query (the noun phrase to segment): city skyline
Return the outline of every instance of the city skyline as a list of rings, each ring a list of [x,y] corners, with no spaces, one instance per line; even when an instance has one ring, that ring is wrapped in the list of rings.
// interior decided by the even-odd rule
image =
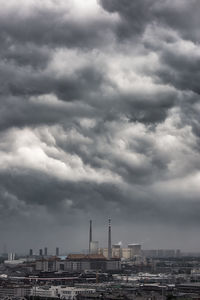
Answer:
[[[0,234],[2,246],[6,244],[8,249],[19,252],[30,248],[59,247],[68,251],[88,248],[88,220],[92,219],[95,225],[93,235],[102,245],[108,245],[106,231],[108,218],[112,219],[112,242],[126,241],[142,243],[146,249],[169,248],[200,252],[199,230],[200,226],[200,166],[199,69],[200,64],[199,25],[200,1],[196,0],[51,0],[0,0],[1,5],[0,18],[0,175]]]
[[[109,247],[114,248],[117,244],[121,249],[126,248],[132,245],[139,245],[143,251],[154,250],[152,251],[160,250],[169,251],[167,250],[179,251],[183,254],[192,253],[200,255],[200,252],[196,251],[191,251],[190,252],[191,248],[185,248],[181,249],[175,248],[169,248],[168,243],[163,247],[157,247],[156,243],[153,247],[148,247],[147,241],[142,243],[137,240],[119,240],[120,236],[116,235],[113,235],[119,239],[117,240],[112,240],[111,218],[107,219],[107,227],[105,227],[103,233],[104,237],[103,242],[105,244],[102,244],[102,240],[99,241],[99,236],[93,233],[93,220],[89,220],[88,232],[84,237],[86,243],[86,238],[89,233],[88,247],[84,248],[78,248],[74,249],[70,243],[64,243],[63,249],[54,244],[49,247],[49,245],[44,246],[40,243],[41,248],[37,248],[37,244],[32,243],[32,248],[24,248],[21,253],[14,245],[12,248],[8,248],[5,243],[0,251],[1,254],[8,256],[15,254],[24,255],[30,255],[28,256],[36,255],[43,256],[54,255],[58,256],[67,255],[70,253],[78,253],[91,254],[93,253],[91,247],[92,247],[91,243],[97,243],[99,249],[108,249]],[[112,250],[106,252],[109,258],[111,256]],[[94,248],[97,245],[93,245]],[[17,254],[16,251],[19,251]],[[95,227],[94,230],[95,233]]]

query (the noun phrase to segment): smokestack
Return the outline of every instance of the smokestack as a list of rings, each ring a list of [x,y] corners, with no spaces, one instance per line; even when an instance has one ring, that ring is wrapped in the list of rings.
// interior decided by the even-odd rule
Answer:
[[[108,222],[108,259],[111,259],[112,258],[112,254],[111,241],[111,219],[109,219]]]
[[[92,220],[90,220],[90,224],[89,235],[89,255],[91,253],[91,249],[92,235]]]

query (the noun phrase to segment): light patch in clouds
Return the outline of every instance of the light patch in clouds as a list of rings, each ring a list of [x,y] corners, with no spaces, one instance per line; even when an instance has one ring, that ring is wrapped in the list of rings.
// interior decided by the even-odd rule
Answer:
[[[26,170],[36,170],[42,172],[51,177],[56,177],[61,180],[78,181],[93,181],[98,183],[109,182],[115,182],[120,181],[120,177],[109,171],[102,168],[98,170],[92,168],[88,165],[84,164],[82,160],[79,156],[66,153],[60,149],[57,148],[55,144],[50,146],[40,141],[37,135],[28,129],[20,130],[20,133],[17,129],[11,133],[12,137],[9,140],[13,139],[14,143],[6,146],[16,150],[10,153],[1,152],[1,157],[0,161],[1,169],[12,169],[21,171]],[[77,132],[73,131],[69,134],[76,139],[77,137],[77,142],[81,142],[80,134],[76,137]]]

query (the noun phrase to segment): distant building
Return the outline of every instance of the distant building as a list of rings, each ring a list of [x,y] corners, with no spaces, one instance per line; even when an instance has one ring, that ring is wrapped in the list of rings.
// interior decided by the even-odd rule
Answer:
[[[24,263],[26,259],[14,259],[10,260],[5,260],[4,263],[6,265],[10,265],[15,266],[16,265],[23,264]]]
[[[141,245],[139,244],[128,244],[128,249],[130,249],[130,259],[133,259],[135,255],[136,256],[141,255]]]
[[[36,271],[49,272],[53,272],[58,271],[58,267],[56,266],[58,266],[57,262],[61,260],[60,259],[56,257],[52,257],[47,259],[45,258],[41,259],[36,261],[36,265],[35,266]]]
[[[158,250],[150,249],[152,250],[143,250],[142,252],[143,256],[153,258],[158,257]]]
[[[98,241],[91,241],[90,244],[90,254],[98,254],[98,251],[99,245]]]
[[[114,244],[112,247],[112,258],[116,258],[119,259],[121,258],[129,260],[135,258],[133,257],[142,255],[141,250],[141,245],[139,244],[130,244],[129,243],[128,248],[121,248],[121,245],[119,244]],[[107,258],[108,258],[108,248],[99,248],[98,251],[99,254],[101,254]]]
[[[142,253],[144,256],[154,258],[159,258],[176,257],[180,257],[181,255],[181,254],[180,250],[168,249],[155,249],[151,250],[143,250]]]
[[[108,248],[99,248],[98,250],[98,254],[102,255],[106,258],[108,258]]]
[[[30,249],[29,252],[29,256],[33,256],[33,249]]]
[[[121,264],[119,259],[114,259],[108,260],[101,254],[92,254],[88,255],[80,254],[69,254],[65,262],[65,271],[77,272],[87,270],[100,270],[104,271],[113,270],[120,270],[121,268]]]
[[[112,257],[115,258],[119,258],[119,260],[122,256],[122,252],[121,245],[120,244],[116,244],[112,246]]]
[[[56,256],[59,256],[59,248],[57,246],[56,251]]]
[[[10,253],[8,256],[8,260],[11,261],[15,260],[15,255],[16,257],[15,253]]]
[[[131,259],[131,249],[129,248],[122,248],[122,257],[123,259],[127,259],[127,260]]]
[[[48,250],[46,246],[44,249],[44,255],[47,256],[48,254]]]

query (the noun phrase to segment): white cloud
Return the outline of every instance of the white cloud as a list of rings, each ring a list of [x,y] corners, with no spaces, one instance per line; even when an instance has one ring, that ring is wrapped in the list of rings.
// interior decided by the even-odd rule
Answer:
[[[120,181],[120,176],[116,175],[109,170],[103,169],[95,169],[84,163],[78,155],[74,154],[70,154],[58,148],[53,144],[49,145],[40,140],[36,133],[32,130],[28,129],[20,130],[16,129],[6,133],[8,134],[2,138],[8,142],[4,146],[13,150],[11,151],[1,151],[0,163],[1,171],[6,170],[14,170],[19,173],[28,171],[27,172],[36,170],[42,172],[51,177],[55,177],[61,180],[67,180],[76,182],[81,181],[93,181],[99,183]],[[74,131],[70,133],[72,140],[74,135],[78,142],[86,142],[85,138],[81,141],[82,136]],[[66,135],[66,143],[68,140],[68,135]]]

